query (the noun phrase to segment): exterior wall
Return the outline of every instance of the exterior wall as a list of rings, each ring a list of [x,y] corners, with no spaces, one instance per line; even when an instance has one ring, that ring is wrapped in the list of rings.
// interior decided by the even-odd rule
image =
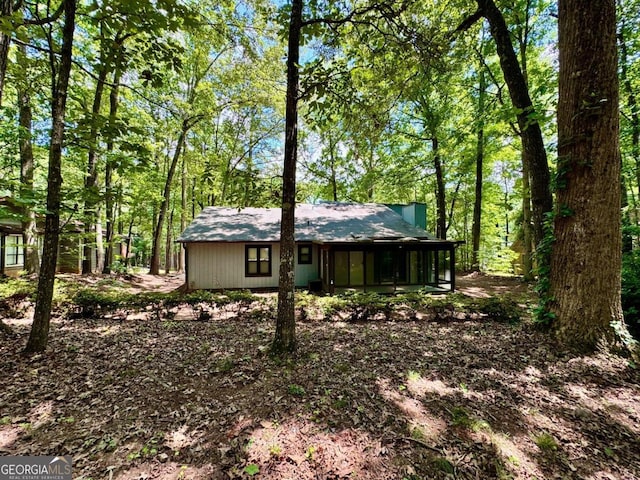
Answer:
[[[278,287],[278,280],[280,264],[280,249],[277,243],[263,244],[271,246],[272,263],[271,268],[271,275],[267,277],[245,277],[245,246],[255,244],[235,243],[187,243],[187,288],[192,289],[236,289],[245,288],[249,289],[274,288]],[[312,264],[304,265],[298,265],[296,260],[296,286],[306,288],[309,281],[318,279],[318,248],[313,245]]]

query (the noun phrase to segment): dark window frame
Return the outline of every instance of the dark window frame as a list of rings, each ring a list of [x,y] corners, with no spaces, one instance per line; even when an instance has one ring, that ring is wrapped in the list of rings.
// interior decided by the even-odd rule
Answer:
[[[9,234],[5,236],[4,252],[5,264],[4,262],[5,267],[19,267],[24,266],[24,243],[22,235]],[[9,243],[9,239],[13,240]]]
[[[313,264],[313,249],[311,244],[299,244],[297,252],[298,253],[297,260],[298,265],[309,265]],[[303,254],[301,249],[308,249],[308,254]]]
[[[245,277],[272,277],[272,261],[273,257],[272,250],[272,246],[265,244],[253,244],[249,245],[245,245]],[[261,250],[266,248],[268,252],[267,266],[268,264],[268,272],[261,272],[260,266],[261,262],[260,255]],[[251,262],[249,258],[249,253],[252,248],[256,250],[256,270],[255,274],[250,272],[250,266]]]

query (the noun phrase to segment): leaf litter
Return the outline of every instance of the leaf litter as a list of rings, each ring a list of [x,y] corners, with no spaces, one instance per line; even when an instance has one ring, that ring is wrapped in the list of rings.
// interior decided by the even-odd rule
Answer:
[[[246,305],[235,310],[224,308],[204,321],[179,309],[168,318],[137,314],[82,319],[54,318],[48,350],[43,354],[27,357],[20,355],[28,336],[28,323],[21,319],[6,319],[14,334],[2,334],[0,349],[3,387],[0,391],[0,455],[73,455],[74,478],[93,479],[410,479],[541,478],[640,479],[640,373],[626,359],[603,353],[580,357],[562,354],[549,338],[524,322],[516,327],[479,318],[450,322],[421,320],[356,322],[306,320],[298,323],[299,355],[295,360],[279,361],[266,355],[274,330],[273,319],[267,314],[255,315]],[[462,292],[473,296],[522,289],[507,279],[479,277],[460,282]]]

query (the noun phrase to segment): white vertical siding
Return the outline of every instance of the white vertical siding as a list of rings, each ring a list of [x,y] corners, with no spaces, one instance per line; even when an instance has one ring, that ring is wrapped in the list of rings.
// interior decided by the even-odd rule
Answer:
[[[278,244],[272,244],[272,263],[271,276],[265,277],[245,277],[245,243],[188,243],[188,277],[187,281],[189,289],[215,289],[260,288],[277,287],[278,281],[280,249]]]
[[[187,243],[188,257],[187,263],[188,275],[187,281],[189,289],[205,289],[274,288],[278,286],[278,279],[280,263],[280,248],[278,243],[267,244],[272,246],[272,264],[271,275],[267,277],[245,277],[245,243]],[[296,250],[295,273],[296,286],[306,288],[309,281],[318,279],[319,248],[313,244],[312,249],[312,264],[304,265],[299,265],[297,261],[297,248]]]

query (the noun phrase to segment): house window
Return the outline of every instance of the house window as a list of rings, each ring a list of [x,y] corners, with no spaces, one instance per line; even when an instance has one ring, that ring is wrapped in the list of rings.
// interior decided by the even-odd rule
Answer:
[[[245,276],[271,276],[272,266],[272,257],[271,246],[267,245],[258,245],[254,246],[246,246],[245,251]]]
[[[312,264],[312,245],[298,245],[298,264]]]
[[[14,266],[20,266],[24,265],[24,256],[23,239],[22,235],[9,235],[5,237],[5,264],[7,267]]]

